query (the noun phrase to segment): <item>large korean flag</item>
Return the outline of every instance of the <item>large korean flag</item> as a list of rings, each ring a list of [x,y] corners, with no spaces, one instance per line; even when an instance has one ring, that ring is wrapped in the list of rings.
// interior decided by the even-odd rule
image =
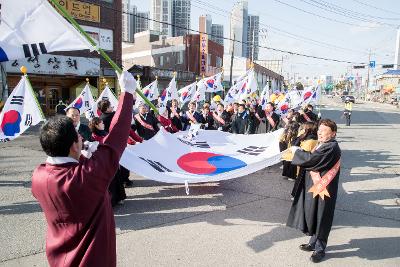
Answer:
[[[16,138],[28,129],[31,125],[36,125],[40,122],[45,120],[44,116],[33,93],[33,91],[29,82],[25,76],[22,76],[20,81],[7,100],[0,116],[0,142],[6,142]]]
[[[91,49],[92,47],[86,39],[72,26],[49,4],[47,0],[0,0],[0,62],[18,59],[28,57],[33,57],[38,55],[56,51],[65,51]]]
[[[171,134],[161,129],[155,137],[140,144],[129,146],[125,149],[121,159],[120,164],[131,171],[152,180],[170,183],[195,183],[225,180],[243,176],[257,171],[263,168],[279,163],[281,159],[281,154],[279,148],[279,139],[282,133],[283,129],[271,133],[251,135],[242,135],[234,134],[213,130],[200,130],[197,136],[192,139],[184,138],[188,133],[182,132],[179,134]]]

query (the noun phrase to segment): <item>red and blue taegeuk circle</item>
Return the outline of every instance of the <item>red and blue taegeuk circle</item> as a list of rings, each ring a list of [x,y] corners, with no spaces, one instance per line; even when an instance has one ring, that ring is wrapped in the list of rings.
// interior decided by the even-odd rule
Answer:
[[[214,81],[215,83],[214,79],[208,79],[210,80],[206,80],[208,81],[206,82],[208,87],[211,88],[215,87],[214,86]]]
[[[245,91],[245,89],[247,84],[248,83],[244,82],[241,88],[241,93],[244,93]]]
[[[204,152],[191,152],[180,157],[177,161],[178,166],[182,169],[189,173],[203,175],[215,175],[227,172],[241,168],[247,166],[246,163],[238,159],[232,157],[219,154]]]
[[[80,96],[74,104],[74,107],[78,109],[80,109],[82,107],[83,103],[83,101],[81,97]]]
[[[161,94],[160,97],[162,102],[163,101],[164,101],[165,98],[167,93],[166,89],[164,89]]]
[[[1,124],[1,128],[3,132],[6,136],[13,136],[18,133],[20,132],[21,115],[18,111],[14,110],[10,110],[6,112],[5,111]]]
[[[305,99],[303,100],[306,100],[310,97],[312,96],[312,92],[309,91],[305,93],[303,98]]]
[[[150,92],[150,90],[148,89],[144,89],[143,92],[144,96],[148,97],[148,96]]]
[[[190,92],[186,91],[182,93],[181,96],[182,100],[186,100],[186,99],[189,95],[189,93]]]
[[[281,112],[285,112],[288,111],[289,107],[288,103],[284,103],[280,108]]]

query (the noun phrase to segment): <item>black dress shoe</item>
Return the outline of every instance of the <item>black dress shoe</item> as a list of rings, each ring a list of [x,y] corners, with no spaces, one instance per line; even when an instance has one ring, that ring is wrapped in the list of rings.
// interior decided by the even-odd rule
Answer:
[[[314,251],[310,258],[311,261],[315,263],[319,263],[324,257],[325,256],[325,252],[323,251]]]
[[[314,251],[315,249],[315,247],[310,245],[311,244],[302,244],[298,247],[302,250],[305,251]]]

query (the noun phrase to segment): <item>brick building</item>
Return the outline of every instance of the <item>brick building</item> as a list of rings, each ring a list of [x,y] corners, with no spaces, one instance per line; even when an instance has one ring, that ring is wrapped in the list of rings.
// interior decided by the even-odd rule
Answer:
[[[60,52],[42,55],[35,57],[6,62],[3,65],[7,74],[7,82],[9,91],[12,91],[20,79],[20,74],[19,68],[23,65],[27,67],[30,80],[45,114],[53,114],[55,107],[59,100],[64,100],[72,101],[81,91],[85,83],[86,78],[89,78],[90,84],[99,89],[92,91],[94,96],[98,96],[104,87],[103,80],[105,78],[111,88],[116,89],[117,85],[115,73],[108,63],[99,56],[97,52],[84,51]],[[114,10],[122,10],[122,5],[121,0],[83,0],[77,1],[67,0],[59,1],[84,29],[112,59],[119,65],[121,65],[121,22],[122,20],[121,13]]]
[[[123,67],[128,69],[135,65],[140,65],[171,70],[192,72],[197,75],[201,75],[200,66],[201,57],[200,48],[200,35],[196,34],[191,34],[183,36],[166,38],[160,37],[156,32],[148,31],[135,34],[135,44],[123,48],[122,53]],[[221,70],[223,62],[223,46],[209,39],[207,43],[208,49],[206,55],[207,59],[207,63],[205,75],[213,75]]]

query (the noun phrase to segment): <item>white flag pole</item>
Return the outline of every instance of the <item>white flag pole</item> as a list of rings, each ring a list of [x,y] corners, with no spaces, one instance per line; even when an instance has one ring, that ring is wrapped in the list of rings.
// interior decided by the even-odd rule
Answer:
[[[33,90],[31,83],[27,74],[27,68],[25,66],[21,66],[20,71],[22,72],[26,79],[29,85],[29,89],[31,93],[40,112],[41,116],[41,117],[45,122],[45,117],[40,105]]]

